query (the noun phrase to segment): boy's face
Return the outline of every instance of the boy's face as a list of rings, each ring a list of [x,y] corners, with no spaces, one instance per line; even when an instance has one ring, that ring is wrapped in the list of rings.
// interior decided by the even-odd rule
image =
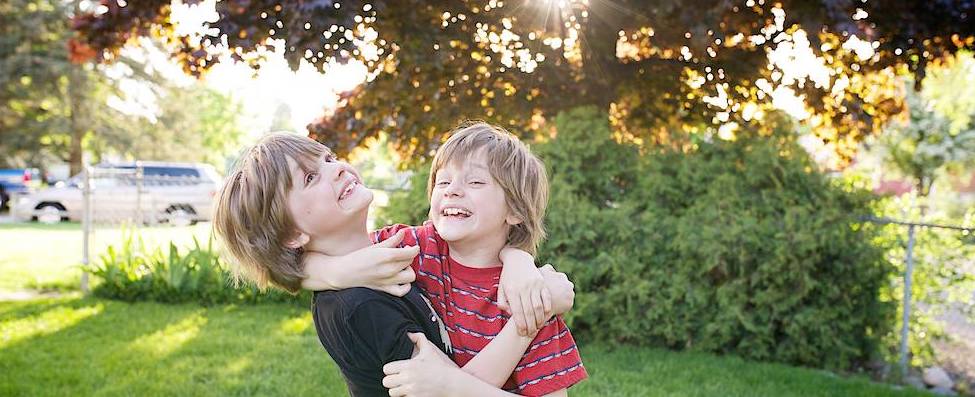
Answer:
[[[298,246],[304,245],[310,239],[351,229],[353,227],[361,228],[367,214],[369,205],[373,198],[373,193],[361,183],[361,178],[355,169],[346,163],[337,161],[333,155],[328,154],[319,162],[318,168],[307,171],[291,160],[291,172],[293,185],[288,193],[287,203],[289,212],[293,218],[299,233]]]
[[[509,226],[518,223],[511,215],[505,200],[505,194],[502,188],[491,175],[483,154],[479,153],[466,161],[453,161],[437,171],[431,197],[430,217],[438,232],[445,241],[452,243],[463,243],[467,242],[486,243],[497,241],[506,242]]]

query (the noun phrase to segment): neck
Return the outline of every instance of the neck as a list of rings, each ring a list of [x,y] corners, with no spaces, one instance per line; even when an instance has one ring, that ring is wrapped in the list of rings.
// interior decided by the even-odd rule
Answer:
[[[372,244],[370,237],[364,221],[349,228],[342,228],[331,233],[314,237],[305,245],[305,249],[309,251],[317,252],[331,256],[342,256],[368,246]]]
[[[502,235],[500,239],[482,239],[475,241],[462,241],[448,242],[450,256],[456,261],[468,267],[481,268],[495,267],[501,264],[499,256],[502,249],[504,248],[506,241]]]

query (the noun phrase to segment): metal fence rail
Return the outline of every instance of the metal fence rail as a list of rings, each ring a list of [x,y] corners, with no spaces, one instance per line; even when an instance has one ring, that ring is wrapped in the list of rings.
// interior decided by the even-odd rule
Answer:
[[[219,180],[202,169],[197,170],[191,166],[154,165],[145,167],[138,163],[133,166],[115,166],[109,167],[85,166],[80,177],[70,182],[66,189],[64,201],[56,205],[39,205],[34,215],[38,220],[52,222],[64,220],[81,220],[83,228],[83,239],[82,266],[90,265],[91,247],[96,225],[126,225],[135,228],[165,224],[177,226],[185,226],[210,219],[214,197],[219,187]],[[82,272],[81,289],[87,293],[89,289],[88,273]]]
[[[914,258],[913,253],[916,241],[916,232],[918,228],[941,229],[971,233],[975,232],[975,228],[919,222],[912,222],[880,217],[865,217],[860,220],[877,224],[904,226],[908,227],[908,240],[906,249],[905,260],[903,305],[901,339],[899,349],[899,365],[902,376],[906,377],[908,373],[908,363],[909,349],[908,345],[910,317],[912,308],[912,285],[914,266]]]

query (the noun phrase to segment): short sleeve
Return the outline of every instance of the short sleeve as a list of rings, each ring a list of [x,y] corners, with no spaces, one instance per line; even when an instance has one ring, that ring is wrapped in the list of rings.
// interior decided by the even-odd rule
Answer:
[[[403,224],[396,224],[383,227],[383,228],[373,231],[370,236],[373,243],[377,243],[388,239],[394,235],[399,231],[403,229],[410,229],[415,227]],[[411,243],[407,240],[411,237],[411,233],[408,233],[401,245],[415,245],[415,241]]]
[[[541,329],[514,370],[512,376],[513,386],[518,394],[529,396],[542,396],[562,389],[566,389],[586,379],[588,375],[584,367],[576,344],[569,330],[560,316],[556,316]]]
[[[406,316],[402,309],[391,303],[383,300],[369,300],[357,306],[348,319],[353,332],[361,342],[362,351],[366,352],[369,359],[380,367],[385,364],[394,361],[407,359],[411,357],[414,345],[406,333],[413,332],[423,332],[422,327]]]

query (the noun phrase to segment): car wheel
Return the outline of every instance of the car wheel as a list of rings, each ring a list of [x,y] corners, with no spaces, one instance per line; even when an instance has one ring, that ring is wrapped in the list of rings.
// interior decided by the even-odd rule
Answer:
[[[35,212],[38,222],[46,224],[56,224],[62,221],[64,208],[58,204],[46,203],[37,207]]]
[[[185,206],[174,206],[167,209],[165,216],[168,223],[173,226],[189,226],[195,224],[196,222],[194,218],[195,213],[192,209]]]

